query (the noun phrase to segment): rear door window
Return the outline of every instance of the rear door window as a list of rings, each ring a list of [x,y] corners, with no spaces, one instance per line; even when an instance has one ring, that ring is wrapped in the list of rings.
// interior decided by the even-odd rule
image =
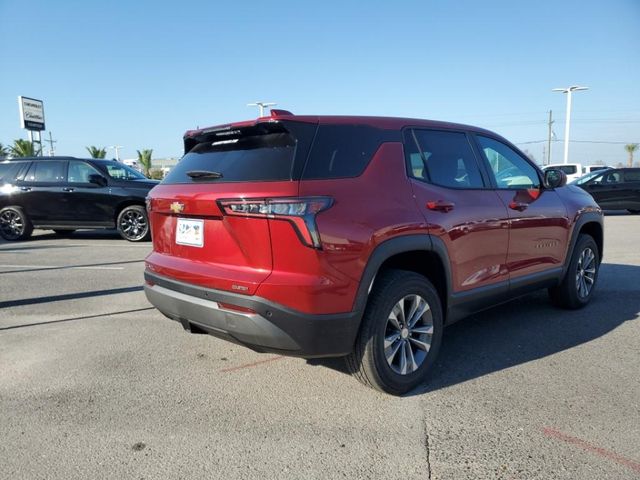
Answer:
[[[405,153],[407,157],[409,174],[414,178],[449,188],[466,189],[484,188],[484,184],[477,160],[465,133],[461,132],[414,129],[405,132]]]
[[[66,180],[67,161],[34,161],[31,166],[24,179],[26,182],[39,183],[64,183]]]

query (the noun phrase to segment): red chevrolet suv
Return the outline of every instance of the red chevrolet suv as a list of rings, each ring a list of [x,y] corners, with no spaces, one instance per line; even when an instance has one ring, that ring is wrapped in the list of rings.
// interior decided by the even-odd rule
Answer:
[[[444,326],[470,314],[539,288],[548,288],[553,303],[566,308],[580,308],[592,297],[603,252],[603,213],[591,197],[578,187],[566,186],[566,176],[556,169],[543,173],[512,144],[492,132],[470,126],[423,120],[379,117],[299,116],[273,109],[270,117],[187,132],[184,137],[185,155],[160,185],[151,191],[146,202],[152,229],[153,251],[146,260],[145,287],[147,298],[160,312],[193,333],[206,333],[248,346],[257,351],[307,357],[345,356],[348,369],[367,385],[394,394],[404,393],[423,382],[438,354]]]

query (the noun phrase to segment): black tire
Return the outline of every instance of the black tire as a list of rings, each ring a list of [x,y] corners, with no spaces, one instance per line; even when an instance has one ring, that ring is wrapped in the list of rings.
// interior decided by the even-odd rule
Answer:
[[[0,236],[6,240],[11,241],[20,241],[27,240],[31,235],[33,231],[33,226],[30,220],[21,207],[14,206],[10,206],[0,210]]]
[[[640,210],[634,209],[628,209],[628,212],[632,214],[640,214]]]
[[[75,229],[63,230],[58,229],[54,229],[55,234],[59,236],[66,237],[68,237],[72,235],[75,231]]]
[[[588,304],[592,297],[597,281],[600,264],[600,254],[596,242],[590,235],[584,234],[580,234],[573,250],[570,262],[565,276],[559,285],[548,290],[553,304],[561,308],[570,309],[578,309],[583,307]],[[587,291],[580,287],[581,284],[590,286]],[[589,277],[591,280],[586,279],[582,282],[579,277]],[[589,260],[589,250],[593,255],[593,259]]]
[[[137,205],[131,205],[122,209],[117,218],[117,229],[122,238],[132,242],[146,241],[150,239],[151,235],[147,213],[144,207]]]
[[[396,395],[400,395],[415,388],[424,382],[432,369],[442,341],[443,317],[440,299],[436,290],[426,277],[416,273],[400,270],[388,270],[379,275],[370,294],[354,349],[352,353],[346,357],[346,364],[349,371],[364,384],[381,391]],[[405,336],[405,328],[393,330],[391,317],[401,303],[414,296],[421,297],[429,307],[419,319],[414,330]],[[417,352],[409,355],[419,366],[414,371],[402,373],[397,370],[403,367],[401,357],[399,366],[394,364],[398,356],[403,357],[406,351],[407,345],[411,348],[415,347]],[[385,352],[385,336],[388,340],[394,335],[399,335],[393,343],[389,343],[386,351],[393,360],[388,362]],[[425,330],[430,323],[432,327],[430,338],[426,334],[417,338],[416,330]],[[428,340],[431,347],[427,350],[417,347],[416,340]],[[396,348],[397,342],[405,344]],[[391,352],[395,347],[396,357]],[[418,364],[418,354],[421,360]]]

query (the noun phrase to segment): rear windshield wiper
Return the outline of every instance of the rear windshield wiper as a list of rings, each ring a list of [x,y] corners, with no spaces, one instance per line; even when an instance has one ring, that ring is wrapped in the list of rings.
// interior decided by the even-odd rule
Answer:
[[[201,170],[193,170],[188,172],[187,170],[186,175],[193,179],[217,179],[223,177],[222,173],[213,171]]]

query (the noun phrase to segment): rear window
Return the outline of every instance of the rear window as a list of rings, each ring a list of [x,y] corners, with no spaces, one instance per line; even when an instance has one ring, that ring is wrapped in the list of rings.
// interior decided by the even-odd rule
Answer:
[[[28,166],[28,163],[24,162],[4,162],[0,164],[0,183],[5,183],[14,181],[15,179],[19,177],[20,172]]]
[[[573,165],[563,165],[559,166],[554,166],[549,168],[552,168],[557,169],[562,171],[567,175],[572,175],[576,173],[577,173],[577,166]]]
[[[399,141],[399,133],[361,125],[320,125],[317,132],[309,158],[305,167],[302,179],[326,179],[356,177],[363,173],[377,149],[383,141]]]
[[[192,149],[188,151],[162,182],[166,184],[211,182],[218,183],[230,182],[281,181],[291,180],[300,168],[315,130],[315,125],[301,125],[287,129],[282,123],[270,123],[235,130],[231,129],[211,132],[203,134]],[[194,179],[189,172],[213,172],[220,175],[220,178],[202,176]]]

